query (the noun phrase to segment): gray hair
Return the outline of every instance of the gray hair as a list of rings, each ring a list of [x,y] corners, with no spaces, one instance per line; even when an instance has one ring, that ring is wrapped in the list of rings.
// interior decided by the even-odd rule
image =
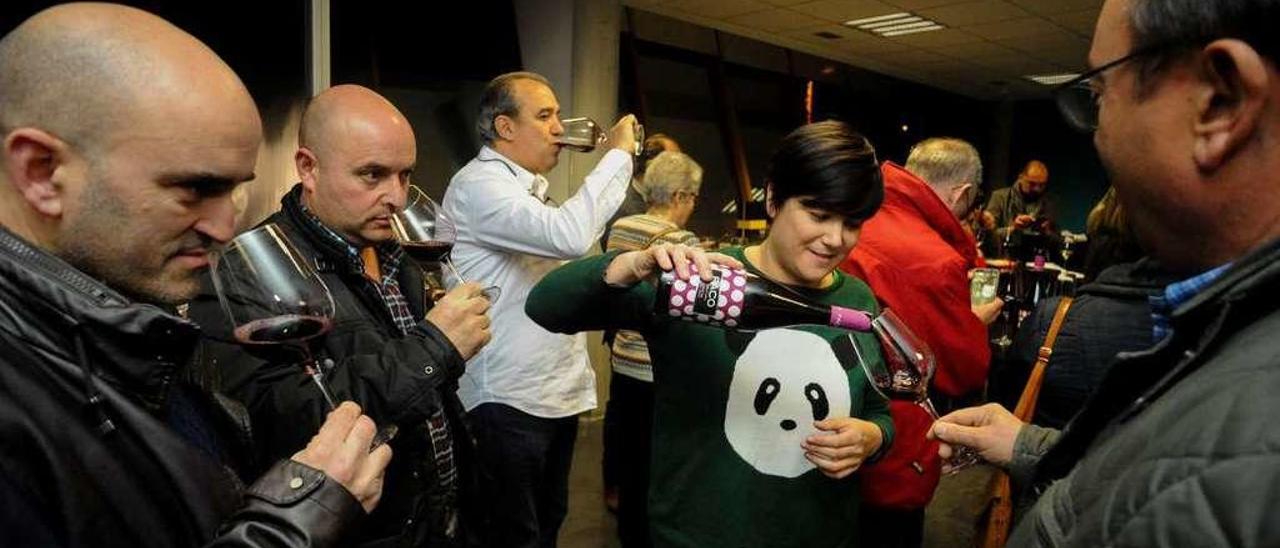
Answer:
[[[944,137],[926,139],[913,147],[906,162],[905,168],[935,188],[944,189],[963,184],[981,185],[982,177],[982,164],[977,150],[969,143],[961,139]]]
[[[670,205],[677,192],[697,193],[701,187],[703,168],[685,153],[665,150],[649,161],[646,170],[642,191],[648,204],[652,206],[659,205]]]
[[[1280,0],[1135,0],[1129,9],[1129,22],[1132,32],[1132,51],[1165,47],[1169,49],[1157,49],[1140,60],[1139,83],[1146,84],[1172,61],[1196,47],[1220,38],[1234,38],[1246,42],[1261,55],[1274,63],[1280,61],[1280,38],[1275,31],[1275,23],[1280,17]]]
[[[534,72],[519,71],[502,74],[496,77],[487,84],[482,92],[478,116],[476,122],[476,128],[479,136],[484,143],[490,144],[497,140],[498,136],[494,124],[496,117],[504,115],[510,117],[516,117],[520,110],[513,91],[513,83],[518,80],[531,80],[542,84],[550,88],[551,84],[546,78]]]

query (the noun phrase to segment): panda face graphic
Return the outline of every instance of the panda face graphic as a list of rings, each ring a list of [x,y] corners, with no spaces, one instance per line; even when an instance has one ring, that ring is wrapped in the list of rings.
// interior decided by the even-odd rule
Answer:
[[[846,417],[850,415],[851,400],[847,373],[829,342],[817,334],[789,329],[774,329],[760,332],[749,342],[737,361],[726,406],[725,435],[736,454],[760,473],[790,478],[797,477],[815,467],[805,456],[800,442],[818,432],[812,423],[831,417]]]

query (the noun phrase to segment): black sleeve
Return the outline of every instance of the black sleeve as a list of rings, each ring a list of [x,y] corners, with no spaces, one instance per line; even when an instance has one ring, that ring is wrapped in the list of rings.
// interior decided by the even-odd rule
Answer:
[[[207,547],[325,547],[342,545],[342,539],[365,514],[361,505],[346,489],[320,471],[297,462],[285,460],[279,463],[250,487],[246,494],[246,505],[222,525],[218,535]]]

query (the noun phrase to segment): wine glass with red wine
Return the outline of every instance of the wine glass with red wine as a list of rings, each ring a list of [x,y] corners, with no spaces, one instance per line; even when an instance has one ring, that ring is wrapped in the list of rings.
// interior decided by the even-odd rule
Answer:
[[[325,380],[325,372],[314,360],[310,343],[332,330],[336,307],[328,288],[276,224],[267,224],[240,235],[212,256],[212,280],[224,313],[231,323],[233,338],[249,353],[271,361],[297,363],[320,391],[329,410],[336,408],[336,402]],[[388,425],[375,436],[373,448],[395,436],[396,425]]]
[[[410,185],[405,208],[392,216],[391,221],[392,230],[405,252],[430,276],[431,266],[436,265],[444,265],[461,283],[466,281],[459,273],[453,263],[450,255],[456,240],[456,229],[453,223],[449,221],[438,204],[417,187]],[[501,292],[497,286],[489,286],[483,290],[484,295],[492,302],[497,300]],[[431,287],[432,299],[437,300],[444,295],[444,287]]]
[[[928,387],[936,368],[936,358],[926,343],[921,339],[891,310],[886,308],[872,322],[872,330],[876,335],[881,347],[883,360],[880,367],[873,367],[858,353],[857,358],[872,386],[887,399],[909,401],[921,406],[935,421],[940,417],[928,396]],[[947,466],[948,473],[952,474],[981,461],[980,455],[970,447],[956,446]],[[855,353],[859,348],[854,344]]]

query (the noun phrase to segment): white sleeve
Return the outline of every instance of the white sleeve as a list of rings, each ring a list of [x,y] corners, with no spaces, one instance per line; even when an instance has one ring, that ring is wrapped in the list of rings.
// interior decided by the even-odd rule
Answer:
[[[609,151],[586,178],[578,191],[558,208],[548,205],[509,182],[490,178],[473,180],[466,183],[468,228],[478,244],[490,248],[563,260],[574,259],[586,255],[603,231],[608,221],[624,201],[632,171],[631,156],[617,149]]]

